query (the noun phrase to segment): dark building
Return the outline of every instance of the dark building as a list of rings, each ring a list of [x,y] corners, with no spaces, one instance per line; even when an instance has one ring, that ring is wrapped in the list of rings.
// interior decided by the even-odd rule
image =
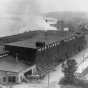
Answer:
[[[15,42],[6,44],[5,46],[5,50],[9,52],[9,54],[15,57],[18,57],[19,60],[23,60],[23,62],[25,62],[27,64],[32,64],[36,61],[35,60],[37,53],[39,50],[40,49],[46,46],[45,42],[43,41],[38,41],[30,39],[27,39],[27,40]]]
[[[36,64],[37,68],[40,72],[40,74],[45,72],[44,68],[45,69],[48,69],[49,66],[47,68],[47,65],[52,65],[53,66],[52,64],[55,64],[54,61],[59,62],[64,60],[64,58],[68,58],[72,55],[73,55],[73,50],[77,55],[78,50],[77,52],[77,48],[79,51],[83,48],[83,46],[82,44],[83,42],[82,43],[78,45],[77,46],[78,42],[81,42],[81,40],[84,40],[84,35],[78,34],[80,35],[76,34],[73,34],[68,32],[62,33],[61,32],[59,36],[55,35],[53,37],[50,33],[49,36],[45,31],[45,34],[41,36],[38,36],[38,37],[25,40],[16,42],[9,43],[5,44],[5,50],[9,52],[9,55],[11,55],[16,58],[17,58],[18,61],[22,61],[24,63],[28,65],[31,65]],[[64,56],[66,57],[62,58],[60,57]],[[55,59],[58,59],[58,61],[57,60]],[[80,45],[81,45],[82,45],[81,47]],[[69,55],[70,52],[70,56]],[[49,69],[51,69],[50,67]],[[64,52],[61,52],[62,51]]]

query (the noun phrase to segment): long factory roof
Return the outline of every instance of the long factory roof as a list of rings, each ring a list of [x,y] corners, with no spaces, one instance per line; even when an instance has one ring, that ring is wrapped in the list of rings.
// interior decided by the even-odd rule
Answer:
[[[31,48],[36,49],[37,48],[35,43],[37,42],[35,41],[44,41],[46,45],[53,43],[51,42],[56,42],[56,41],[60,42],[61,40],[70,39],[72,37],[72,33],[68,32],[64,33],[66,32],[63,33],[59,35],[60,34],[56,35],[58,34],[54,35],[45,35],[47,34],[41,35],[37,35],[37,36],[30,39],[19,41],[5,44],[5,45],[10,46],[15,46],[20,47]]]

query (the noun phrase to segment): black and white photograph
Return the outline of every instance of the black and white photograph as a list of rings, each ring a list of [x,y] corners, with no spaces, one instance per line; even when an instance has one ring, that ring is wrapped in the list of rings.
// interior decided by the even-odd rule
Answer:
[[[88,0],[0,0],[0,88],[88,88]]]

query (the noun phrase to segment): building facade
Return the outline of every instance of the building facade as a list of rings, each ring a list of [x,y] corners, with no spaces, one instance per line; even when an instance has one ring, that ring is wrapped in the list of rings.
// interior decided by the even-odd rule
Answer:
[[[12,57],[14,56],[7,55],[9,56],[6,56],[0,59],[0,84],[13,84],[20,83],[24,80],[28,81],[26,80],[28,80],[27,75],[31,76],[35,74],[36,72],[36,65],[30,65],[30,66],[25,64],[21,62],[16,61],[16,58]],[[29,73],[31,74],[28,74]]]

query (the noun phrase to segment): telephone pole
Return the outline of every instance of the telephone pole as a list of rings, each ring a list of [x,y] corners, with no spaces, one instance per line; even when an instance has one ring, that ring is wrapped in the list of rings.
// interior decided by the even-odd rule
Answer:
[[[45,32],[44,35],[45,45],[46,47],[47,37],[47,30],[43,31]],[[49,88],[50,77],[49,70],[48,71],[48,88]],[[49,61],[48,54],[48,52],[46,52],[46,56],[48,60],[48,63]],[[45,21],[47,25],[47,19],[45,17],[45,20],[43,16],[43,18]],[[49,63],[46,64],[48,65],[49,68]]]
[[[48,88],[49,88],[50,78],[49,69],[48,71]],[[44,34],[45,38],[45,42],[47,42],[47,30],[45,30],[45,36]],[[49,62],[48,53],[47,51],[46,54],[48,56],[46,56],[48,60],[48,61]],[[48,69],[49,67],[49,63],[48,63]]]

